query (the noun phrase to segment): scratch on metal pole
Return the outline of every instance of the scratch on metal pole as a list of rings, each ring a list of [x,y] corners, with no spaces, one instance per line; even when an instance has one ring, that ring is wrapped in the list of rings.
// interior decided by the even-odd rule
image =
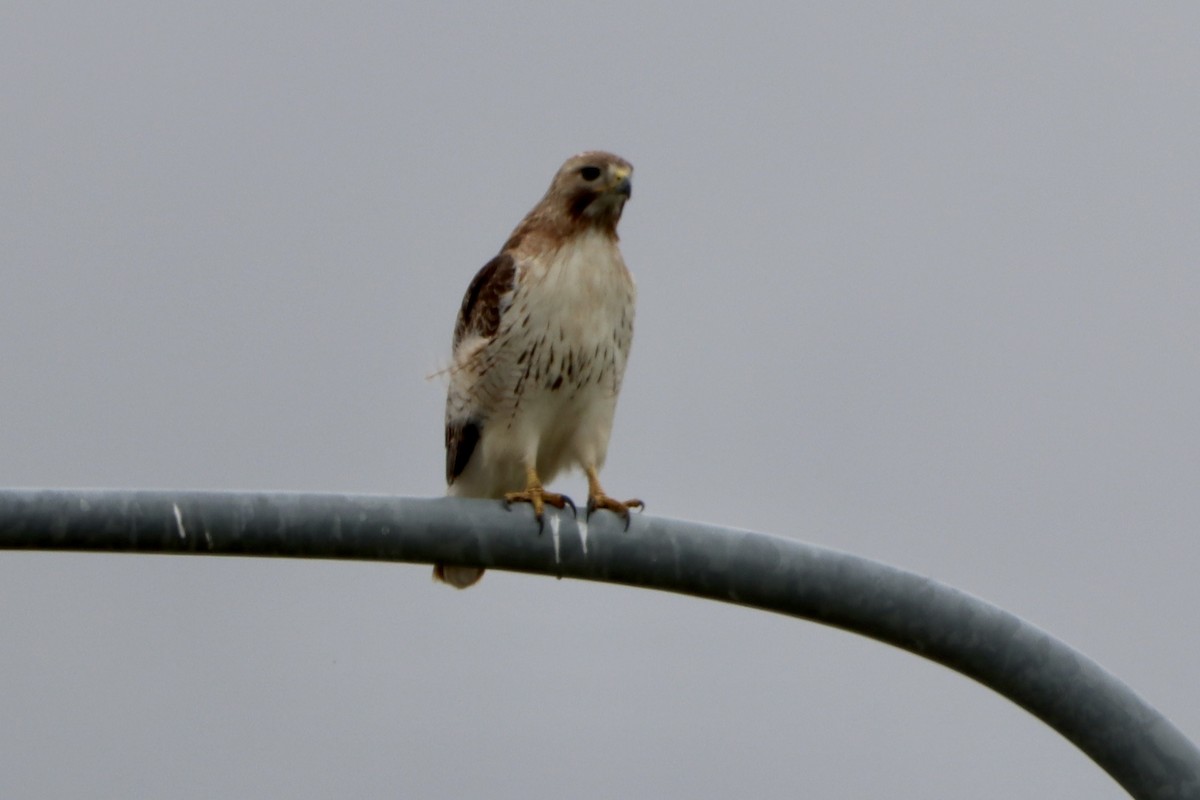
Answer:
[[[587,548],[588,534],[588,523],[586,519],[577,519],[577,527],[579,531],[581,546],[583,555],[586,557],[588,552]]]
[[[176,520],[178,533],[181,540],[185,540],[187,536],[183,522],[181,510],[177,504],[173,504],[173,508],[175,519]]]
[[[556,564],[561,564],[560,547],[560,520],[557,514],[550,517],[550,524],[554,549]]]

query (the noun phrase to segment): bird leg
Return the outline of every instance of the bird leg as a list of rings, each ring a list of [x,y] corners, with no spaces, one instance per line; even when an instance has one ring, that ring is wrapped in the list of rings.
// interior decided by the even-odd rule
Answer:
[[[588,518],[595,509],[607,509],[619,515],[624,521],[625,529],[628,530],[630,523],[630,508],[644,509],[644,503],[639,499],[633,499],[623,502],[614,499],[608,496],[602,488],[595,467],[587,466],[586,471],[589,488],[589,494],[587,508]]]
[[[565,495],[546,491],[543,487],[535,468],[530,466],[526,468],[526,487],[524,491],[506,493],[503,498],[506,507],[515,502],[529,502],[532,506],[539,525],[539,533],[542,529],[544,505],[549,505],[561,509],[570,505],[573,515],[577,513],[573,501]]]

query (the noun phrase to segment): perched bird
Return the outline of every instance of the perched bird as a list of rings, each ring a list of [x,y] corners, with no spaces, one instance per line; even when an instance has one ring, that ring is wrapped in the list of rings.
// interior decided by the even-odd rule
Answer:
[[[643,507],[641,500],[618,501],[605,494],[598,477],[604,464],[618,396],[631,344],[636,291],[618,247],[617,223],[631,192],[631,164],[607,152],[585,152],[569,159],[560,167],[543,199],[522,219],[498,254],[477,273],[465,293],[455,327],[445,419],[446,477],[451,496],[504,499],[505,503],[530,503],[540,528],[545,506],[575,506],[568,497],[543,488],[563,469],[581,467],[588,479],[587,514],[603,508],[621,515],[628,527],[630,509]],[[436,565],[434,578],[462,589],[480,579],[482,568]]]

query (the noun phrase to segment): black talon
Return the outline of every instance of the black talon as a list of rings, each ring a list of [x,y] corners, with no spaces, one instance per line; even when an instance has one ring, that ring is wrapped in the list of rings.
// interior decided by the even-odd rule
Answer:
[[[577,519],[577,510],[575,504],[572,499],[565,495],[562,495],[562,499],[564,500],[565,504],[570,506],[571,510],[572,510],[573,518]]]

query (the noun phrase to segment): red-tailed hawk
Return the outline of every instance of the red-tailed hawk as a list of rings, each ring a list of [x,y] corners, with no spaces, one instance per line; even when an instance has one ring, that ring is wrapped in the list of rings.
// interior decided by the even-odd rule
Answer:
[[[598,475],[604,464],[617,400],[631,344],[636,288],[619,250],[616,227],[631,190],[632,165],[620,157],[606,152],[586,152],[568,159],[558,171],[544,197],[518,225],[500,251],[473,279],[463,300],[455,328],[445,420],[447,482],[452,496],[502,499],[507,503],[528,502],[540,526],[545,505],[575,508],[568,497],[543,489],[561,470],[578,466],[586,473],[589,490],[587,513],[604,508],[621,515],[628,526],[630,509],[643,506],[641,500],[617,501],[603,492]],[[484,572],[479,568],[436,565],[433,577],[462,589],[474,584]]]

